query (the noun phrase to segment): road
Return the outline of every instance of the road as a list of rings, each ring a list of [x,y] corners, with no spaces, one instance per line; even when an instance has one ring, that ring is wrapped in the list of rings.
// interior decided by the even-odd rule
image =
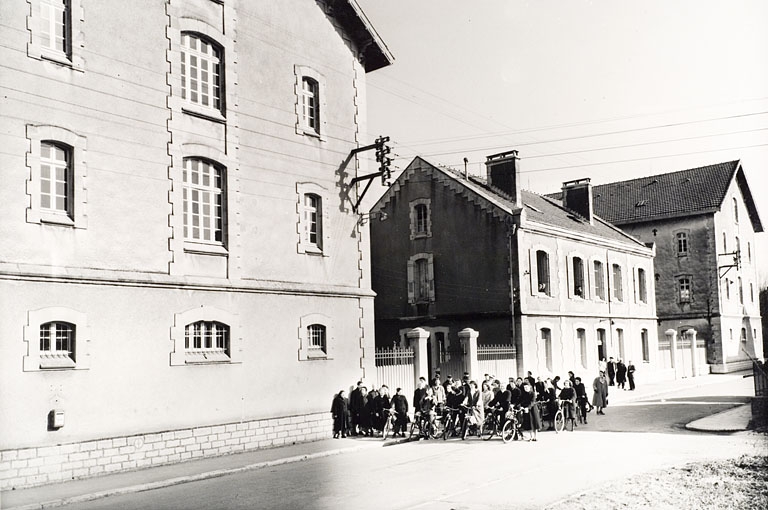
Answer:
[[[257,470],[146,492],[108,498],[67,507],[75,509],[188,509],[192,508],[235,509],[410,509],[436,510],[463,509],[541,508],[577,492],[596,487],[603,483],[649,470],[705,459],[726,458],[766,450],[764,437],[749,433],[728,435],[696,433],[683,429],[685,423],[747,401],[750,380],[668,394],[663,398],[608,407],[606,416],[589,415],[590,424],[565,433],[542,432],[537,442],[513,442],[505,445],[498,438],[485,443],[479,439],[412,442]]]

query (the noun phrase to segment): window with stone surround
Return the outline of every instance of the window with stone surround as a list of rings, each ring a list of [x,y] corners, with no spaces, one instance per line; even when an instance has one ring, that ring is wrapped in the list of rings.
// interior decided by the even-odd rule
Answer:
[[[692,301],[693,297],[692,280],[692,276],[681,276],[677,278],[678,290],[678,299],[679,303],[688,303]]]
[[[81,53],[84,39],[82,31],[83,19],[82,0],[26,0],[30,4],[27,19],[27,29],[31,32],[27,45],[27,55],[33,58],[53,62],[79,71],[83,70],[83,61]]]
[[[330,213],[328,205],[330,196],[326,188],[315,183],[305,182],[299,182],[296,186],[296,204],[297,218],[296,229],[298,234],[297,253],[328,256],[330,253]]]
[[[407,266],[408,296],[408,302],[411,304],[422,304],[435,302],[434,269],[433,253],[421,253],[410,257]]]
[[[27,223],[46,223],[79,228],[87,228],[87,218],[85,209],[87,195],[85,187],[86,166],[85,162],[86,138],[58,126],[42,125],[27,125],[27,134],[30,150],[27,154],[27,165],[29,169],[27,185],[27,191],[30,196],[27,211]]]
[[[584,267],[584,263],[582,257],[573,257],[572,260],[573,288],[573,295],[582,298],[586,298]]]
[[[593,260],[593,271],[594,293],[595,297],[601,300],[605,300],[606,296],[605,287],[605,277],[604,266],[602,262],[598,260]]]
[[[413,240],[418,238],[431,237],[431,228],[432,224],[431,217],[431,199],[427,198],[423,198],[410,201],[410,239]]]
[[[334,322],[331,317],[318,313],[313,313],[301,317],[299,327],[299,347],[298,356],[300,361],[325,360],[333,358],[334,346],[334,339],[333,334],[334,326]]]
[[[68,369],[77,370],[89,368],[89,350],[90,338],[86,315],[73,309],[62,307],[50,307],[28,312],[28,321],[24,328],[24,340],[27,345],[27,352],[23,360],[24,371],[33,371],[57,369]]]
[[[675,249],[678,256],[681,257],[687,256],[689,253],[689,231],[680,231],[675,233]]]
[[[294,71],[295,80],[294,84],[296,127],[296,133],[318,138],[324,141],[327,122],[325,118],[326,106],[326,81],[323,75],[311,67],[307,66],[295,65]]]
[[[209,306],[202,306],[180,313],[174,314],[174,324],[171,330],[171,340],[173,344],[173,350],[171,354],[171,366],[178,366],[239,362],[239,343],[240,339],[237,315]]]
[[[551,296],[552,294],[550,271],[550,261],[549,254],[543,250],[537,250],[535,253],[535,265],[534,294],[538,294],[542,295]]]

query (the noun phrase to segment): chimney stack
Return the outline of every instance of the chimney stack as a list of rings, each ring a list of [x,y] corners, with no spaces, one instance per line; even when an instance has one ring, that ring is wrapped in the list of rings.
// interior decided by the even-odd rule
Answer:
[[[562,186],[562,203],[564,207],[578,214],[587,220],[590,224],[594,224],[593,215],[593,201],[592,188],[589,177],[576,180],[564,182]]]
[[[511,150],[506,152],[493,155],[487,156],[486,163],[487,181],[489,185],[507,195],[513,201],[516,206],[522,206],[521,193],[520,166],[520,161],[517,150]]]

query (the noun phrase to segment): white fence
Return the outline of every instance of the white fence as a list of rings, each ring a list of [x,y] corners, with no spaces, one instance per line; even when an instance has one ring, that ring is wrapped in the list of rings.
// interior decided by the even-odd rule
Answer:
[[[386,348],[376,350],[375,355],[376,376],[378,387],[385,383],[390,389],[390,395],[394,395],[396,388],[402,388],[402,392],[410,402],[411,397],[415,388],[414,365],[414,350],[411,348],[403,348],[395,347],[390,349]]]
[[[509,377],[517,377],[517,372],[516,353],[514,347],[510,345],[483,345],[478,347],[478,367],[481,374],[488,374],[496,376],[497,379],[504,380]]]

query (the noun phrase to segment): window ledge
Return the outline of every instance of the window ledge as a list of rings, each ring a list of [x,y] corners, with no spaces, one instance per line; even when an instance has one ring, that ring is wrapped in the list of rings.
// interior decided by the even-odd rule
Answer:
[[[191,116],[222,124],[226,124],[227,120],[221,112],[215,109],[198,106],[190,103],[186,103],[182,108],[182,112]]]
[[[52,352],[50,353],[40,354],[40,369],[47,369],[75,368],[76,365],[74,360],[70,357],[68,353],[60,353]]]
[[[59,213],[47,211],[40,211],[39,214],[40,222],[43,223],[74,227],[75,223],[73,219],[67,215],[63,213]]]
[[[312,128],[306,127],[301,125],[298,129],[299,133],[313,138],[317,138],[319,141],[323,141],[321,134],[316,131]]]
[[[431,237],[431,234],[429,233],[416,233],[413,235],[413,239],[427,238]]]
[[[202,350],[198,351],[189,351],[185,352],[185,364],[201,364],[224,363],[231,363],[231,358],[222,350]]]
[[[228,256],[228,250],[223,245],[217,244],[210,244],[199,242],[189,241],[185,241],[184,246],[184,251],[190,253],[195,253],[211,255],[217,255]]]
[[[74,68],[72,60],[68,57],[65,53],[59,52],[45,48],[41,48],[41,60],[49,61],[66,67]]]

